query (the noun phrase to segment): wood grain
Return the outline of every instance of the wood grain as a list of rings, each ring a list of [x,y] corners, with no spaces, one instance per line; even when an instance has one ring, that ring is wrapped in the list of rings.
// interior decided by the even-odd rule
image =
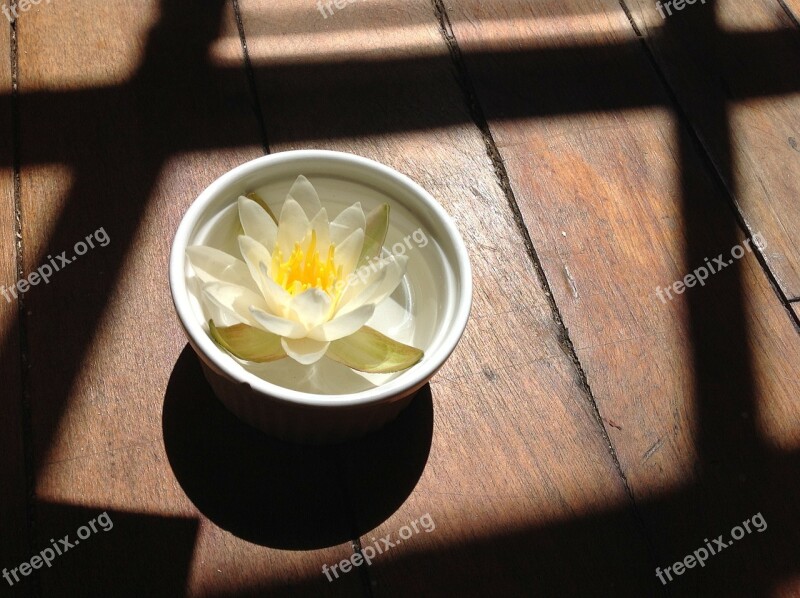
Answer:
[[[116,524],[113,530],[87,542],[41,575],[42,594],[235,595],[268,591],[287,596],[293,583],[319,594],[330,591],[319,567],[350,534],[309,539],[319,551],[295,552],[265,548],[287,540],[256,534],[277,517],[257,497],[276,495],[265,483],[287,484],[278,474],[297,475],[308,458],[265,441],[230,416],[208,392],[173,311],[167,281],[167,258],[175,228],[189,204],[214,179],[236,165],[261,154],[261,141],[241,56],[236,66],[220,66],[209,59],[211,45],[219,39],[239,39],[229,2],[217,0],[198,7],[179,0],[138,2],[117,0],[100,5],[84,0],[42,5],[20,18],[23,242],[27,272],[65,250],[70,257],[75,244],[103,228],[109,239],[55,274],[49,285],[36,287],[29,296],[30,389],[36,462],[37,544],[70,533],[106,509]],[[330,508],[318,511],[343,528],[351,529],[342,500],[334,493],[344,485],[329,474]],[[256,486],[246,487],[248,472],[260,472],[271,460],[280,462]],[[338,587],[338,596],[359,587],[356,579]]]
[[[731,193],[751,234],[760,233],[768,241],[764,256],[786,297],[800,298],[800,244],[794,231],[800,230],[800,212],[796,200],[800,190],[800,142],[796,133],[800,127],[800,78],[795,70],[784,65],[796,63],[800,54],[796,24],[781,8],[776,0],[757,0],[746,5],[734,0],[719,0],[702,5],[689,6],[679,15],[664,20],[658,15],[654,1],[635,0],[629,3],[634,20],[645,34],[647,42],[720,175]],[[721,138],[713,124],[717,107],[725,107],[730,125],[730,139]],[[786,89],[786,93],[769,93],[777,85]]]
[[[800,303],[793,303],[792,306],[792,308],[795,314],[797,314],[798,318],[800,318]]]
[[[461,91],[452,77],[452,62],[428,2],[356,3],[325,19],[310,6],[301,17],[295,2],[244,0],[240,6],[273,151],[313,146],[348,151],[381,160],[425,185],[453,216],[466,241],[474,269],[475,298],[471,321],[459,349],[431,384],[434,406],[434,431],[427,465],[413,493],[387,521],[373,523],[371,502],[358,491],[365,478],[394,476],[370,450],[349,451],[346,460],[357,522],[366,529],[359,541],[364,547],[429,513],[437,529],[420,533],[376,558],[368,572],[373,595],[524,595],[533,589],[588,593],[604,587],[645,594],[652,585],[646,545],[628,505],[628,498],[574,365],[566,351],[548,301],[502,191],[478,128],[473,124]],[[366,445],[399,450],[408,440],[378,435]],[[297,31],[301,22],[308,31],[283,38],[283,30]],[[362,57],[357,64],[340,62],[354,53]],[[287,66],[279,58],[292,56]]]
[[[103,4],[74,0],[36,6],[20,17],[21,218],[25,275],[102,228],[110,238],[27,293],[24,314],[35,482],[33,538],[27,539],[17,309],[1,300],[3,407],[0,566],[15,566],[52,537],[64,537],[106,511],[115,527],[89,539],[19,590],[40,595],[340,596],[475,595],[659,595],[664,589],[653,573],[758,512],[770,524],[667,588],[681,595],[796,595],[797,496],[800,465],[799,392],[800,334],[750,251],[700,286],[661,303],[655,292],[746,240],[708,163],[722,175],[750,230],[766,236],[765,258],[787,296],[798,296],[796,176],[789,138],[795,136],[796,29],[773,0],[758,0],[752,10],[719,1],[725,31],[743,42],[707,35],[708,20],[677,17],[650,42],[673,93],[667,93],[617,0],[350,2],[330,16],[288,0],[239,0],[270,150],[322,147],[353,152],[385,162],[422,183],[452,214],[468,245],[474,269],[475,299],[471,321],[459,349],[408,410],[378,435],[327,449],[298,448],[268,439],[238,422],[211,394],[173,313],[165,276],[171,236],[190,201],[219,174],[262,152],[261,124],[255,113],[231,2],[214,0],[200,10],[187,0],[113,0]],[[0,285],[16,281],[12,147],[0,148]],[[414,523],[418,528],[372,562],[329,583],[321,569],[385,537],[394,541]],[[8,58],[0,52],[0,134],[11,140]],[[652,3],[636,0],[633,17],[647,35],[656,27]],[[702,143],[698,145],[670,98],[677,97]]]
[[[30,556],[26,507],[27,489],[23,435],[23,397],[20,376],[21,372],[18,315],[18,302],[9,289],[17,282],[17,246],[13,168],[14,136],[12,122],[13,115],[11,109],[0,112],[0,135],[3,140],[0,176],[0,283],[3,293],[0,298],[0,378],[3,382],[3,391],[0,397],[0,406],[3,416],[0,420],[0,534],[0,566],[12,568]],[[0,27],[0,95],[10,99],[12,84],[10,27],[4,25]],[[20,593],[26,594],[31,588],[18,586]],[[4,107],[10,108],[11,102],[3,102]]]
[[[797,23],[800,22],[800,0],[780,0],[781,5],[787,10],[787,14]]]
[[[620,47],[633,47],[634,32],[621,26],[628,18],[614,1],[582,2],[587,18],[582,29],[553,34],[550,24],[559,18],[557,10],[519,1],[490,5],[476,0],[448,1],[454,31],[481,104],[485,110],[526,223],[616,451],[663,568],[683,557],[700,537],[714,537],[758,511],[781,523],[771,538],[758,535],[701,575],[684,575],[674,586],[678,592],[757,594],[779,583],[790,589],[797,572],[788,552],[797,540],[797,510],[779,485],[797,463],[800,438],[797,377],[785,375],[800,364],[800,338],[755,257],[749,252],[703,286],[661,302],[655,293],[721,253],[725,255],[745,240],[692,139],[674,114],[657,76],[643,52],[627,57],[625,72],[616,71]],[[654,105],[666,108],[593,111],[577,115],[575,108],[589,96],[603,106],[628,106],[628,90],[633,86]],[[562,105],[564,117],[511,120],[507,115],[519,113],[525,104],[533,115]],[[728,124],[718,115],[705,125],[724,140]],[[596,47],[591,59],[574,60],[573,45]],[[593,65],[608,62],[603,87],[596,87]],[[513,52],[528,53],[528,63],[498,59]],[[519,18],[526,3],[529,18]]]

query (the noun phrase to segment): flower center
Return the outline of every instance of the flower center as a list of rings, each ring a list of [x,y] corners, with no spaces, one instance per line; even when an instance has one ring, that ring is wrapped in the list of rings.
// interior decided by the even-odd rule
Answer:
[[[323,258],[317,248],[316,232],[312,230],[310,244],[304,253],[299,243],[295,243],[294,249],[288,258],[284,262],[282,253],[277,246],[272,256],[272,270],[275,274],[274,280],[292,295],[297,295],[311,288],[317,288],[323,290],[333,298],[337,295],[338,286],[337,282],[341,278],[342,270],[341,266],[337,267],[334,261],[335,244],[331,243],[328,249],[327,256]]]

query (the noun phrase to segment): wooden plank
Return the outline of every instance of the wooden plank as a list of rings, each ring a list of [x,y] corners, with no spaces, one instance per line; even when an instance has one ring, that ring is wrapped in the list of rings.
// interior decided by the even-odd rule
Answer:
[[[392,428],[347,452],[348,477],[364,547],[429,513],[437,530],[419,534],[379,556],[368,571],[373,595],[524,595],[535,589],[596,593],[599,588],[642,594],[652,585],[646,545],[628,506],[628,498],[574,366],[561,341],[561,332],[488,158],[482,136],[471,121],[464,99],[452,76],[452,63],[429,3],[423,0],[388,4],[352,4],[326,18],[289,0],[243,0],[240,7],[273,150],[313,146],[349,151],[383,161],[425,185],[454,217],[470,250],[474,270],[475,298],[471,322],[460,348],[431,384],[434,428],[427,465],[413,492],[387,521],[376,515],[371,495],[363,490],[371,479],[386,477],[388,456],[409,442]],[[357,53],[360,62],[341,62]]]
[[[790,17],[796,22],[800,22],[800,0],[779,0],[781,6],[785,8]]]
[[[0,136],[3,140],[4,167],[0,169],[0,268],[0,284],[3,293],[0,298],[0,378],[3,382],[3,391],[0,397],[0,410],[4,416],[0,420],[0,517],[0,528],[3,540],[0,544],[0,567],[12,568],[30,557],[26,511],[27,489],[23,435],[23,397],[20,376],[21,372],[18,317],[18,303],[10,289],[17,282],[17,246],[13,168],[11,157],[14,150],[12,112],[4,110],[0,115]],[[0,95],[10,98],[12,85],[10,27],[2,25],[0,29]],[[24,589],[15,582],[16,588],[22,593],[27,593],[31,587]],[[7,584],[4,578],[0,584]]]
[[[793,303],[792,306],[792,308],[795,314],[800,318],[800,303]]]
[[[648,33],[646,40],[728,188],[733,192],[736,204],[751,233],[762,233],[769,245],[763,255],[787,298],[800,298],[800,244],[794,231],[800,230],[800,210],[796,201],[800,188],[800,142],[796,133],[800,125],[800,77],[787,65],[796,63],[800,50],[796,34],[798,25],[781,8],[776,0],[757,0],[746,5],[734,0],[720,0],[703,5],[687,6],[682,13],[664,19],[659,16],[655,3],[648,0],[634,0],[629,3],[634,20],[641,30]],[[763,97],[728,99],[742,88],[765,88],[776,81],[786,81],[792,92]],[[731,139],[720,139],[712,124],[717,105],[727,105]],[[760,43],[746,46],[736,37],[759,37]],[[704,32],[715,20],[720,31],[718,35]]]
[[[726,255],[744,239],[689,136],[675,116],[663,109],[576,112],[574,106],[596,96],[601,106],[626,105],[628,90],[635,85],[641,97],[657,96],[648,105],[670,105],[644,53],[627,59],[624,73],[615,69],[616,48],[630,46],[635,34],[621,26],[628,18],[617,2],[604,0],[579,3],[590,16],[574,27],[554,32],[551,24],[561,18],[557,8],[521,2],[488,5],[477,0],[456,0],[447,3],[454,32],[501,154],[527,226],[632,491],[656,549],[662,570],[696,548],[699,538],[714,537],[758,512],[778,522],[774,533],[750,536],[698,574],[688,572],[671,585],[680,593],[756,595],[796,579],[796,565],[788,555],[798,539],[796,508],[780,485],[796,464],[800,441],[797,367],[800,362],[800,338],[751,252],[703,285],[662,303],[655,293],[719,254]],[[591,61],[558,62],[560,48],[566,61],[575,45],[596,48]],[[593,66],[606,60],[606,85],[598,86]],[[706,125],[723,139],[727,123],[717,117]],[[512,52],[528,53],[528,64],[502,61]],[[536,117],[538,110],[550,115],[551,106],[562,106],[563,118]],[[527,103],[531,119],[508,119]],[[553,59],[544,65],[536,54]]]
[[[195,595],[272,591],[277,595],[291,595],[293,583],[313,594],[330,590],[318,567],[337,549],[302,552],[271,549],[279,540],[245,535],[243,519],[251,519],[251,534],[286,512],[269,512],[233,474],[245,474],[235,460],[252,465],[253,455],[282,456],[305,474],[303,454],[274,447],[229,416],[209,394],[172,308],[167,279],[167,258],[173,234],[187,206],[215,177],[262,152],[241,56],[236,66],[223,67],[208,58],[212,44],[220,38],[239,40],[229,1],[215,0],[200,10],[185,0],[151,1],[114,0],[100,6],[87,0],[41,5],[20,18],[21,93],[23,233],[26,271],[49,262],[48,255],[73,254],[75,244],[94,234],[97,246],[55,274],[49,284],[32,289],[29,299],[30,387],[36,458],[37,543],[72,532],[104,510],[119,520],[115,529],[41,573],[42,595],[82,594]],[[330,500],[330,526],[350,526],[347,511],[331,491]],[[359,590],[358,580],[339,586],[339,595]],[[313,548],[346,542],[351,534],[341,534]],[[109,240],[104,247],[96,232],[103,229]],[[222,487],[232,496],[214,500]],[[238,442],[222,447],[225,434]],[[221,449],[208,453],[213,439]],[[223,456],[232,461],[227,468],[219,461]],[[264,485],[249,490],[267,494]],[[208,443],[196,435],[203,429]]]

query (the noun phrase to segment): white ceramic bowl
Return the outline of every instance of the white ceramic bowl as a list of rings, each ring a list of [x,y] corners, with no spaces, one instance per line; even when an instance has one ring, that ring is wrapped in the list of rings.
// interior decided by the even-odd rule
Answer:
[[[170,260],[170,285],[175,308],[193,349],[201,359],[206,378],[223,404],[243,421],[271,435],[292,441],[315,444],[335,442],[361,436],[384,425],[398,414],[450,356],[466,327],[472,299],[472,276],[467,251],[454,223],[432,196],[407,177],[379,163],[352,154],[315,150],[299,150],[269,155],[241,165],[214,181],[191,205],[180,224],[173,242]],[[331,362],[312,376],[303,375],[299,365],[287,358],[264,366],[243,364],[218,347],[208,334],[205,315],[198,302],[196,282],[186,256],[186,247],[204,243],[235,253],[236,200],[239,196],[255,190],[271,205],[279,209],[294,179],[301,174],[311,179],[332,219],[338,209],[360,200],[365,211],[385,201],[391,205],[390,228],[385,246],[390,251],[405,239],[409,258],[408,273],[389,303],[368,324],[401,341],[422,348],[426,353],[421,361],[404,372],[390,376],[358,377],[350,370]],[[424,230],[425,245],[409,241],[412,230]]]

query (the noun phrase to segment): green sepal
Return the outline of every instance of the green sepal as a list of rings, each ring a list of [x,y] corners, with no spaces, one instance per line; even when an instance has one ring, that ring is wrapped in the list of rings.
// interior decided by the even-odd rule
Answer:
[[[326,356],[355,370],[370,373],[392,373],[405,370],[419,362],[424,355],[423,351],[414,347],[396,341],[367,326],[363,327],[350,336],[332,342],[329,347]]]
[[[374,257],[379,256],[383,247],[386,237],[388,231],[390,207],[388,203],[384,203],[371,211],[366,216],[366,224],[362,251],[358,263],[358,267],[362,266]]]
[[[208,321],[211,336],[215,342],[232,355],[242,360],[259,363],[264,363],[274,361],[286,357],[279,336],[245,324],[239,324],[228,327],[218,328],[212,320]]]

